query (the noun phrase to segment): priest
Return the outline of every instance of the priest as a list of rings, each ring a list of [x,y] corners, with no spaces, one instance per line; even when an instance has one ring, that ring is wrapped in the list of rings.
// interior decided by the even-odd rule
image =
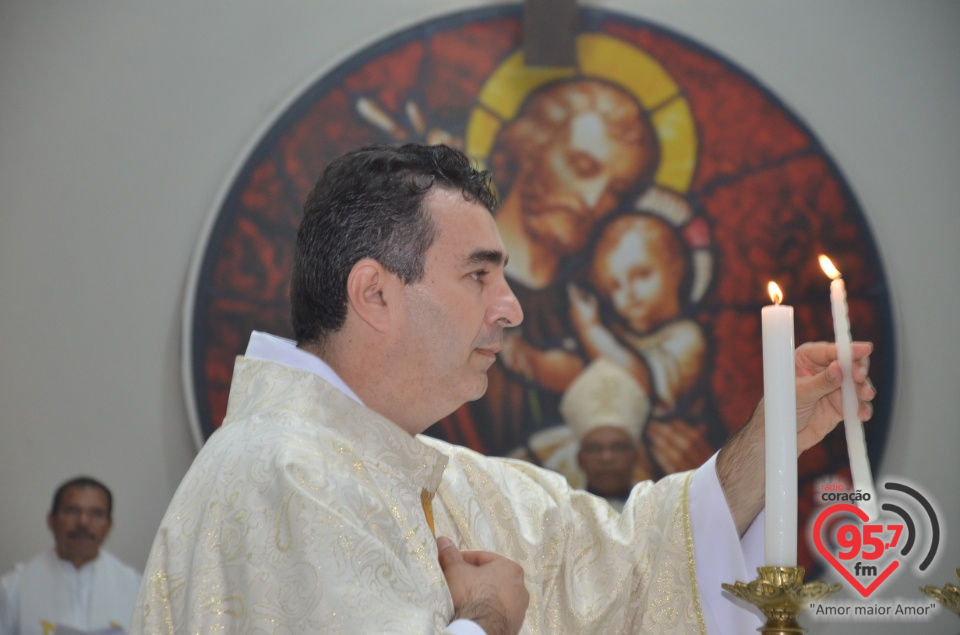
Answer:
[[[571,488],[563,477],[521,461],[489,457],[422,435],[430,425],[487,391],[487,372],[500,349],[504,331],[521,323],[523,311],[503,276],[507,255],[492,214],[496,204],[486,175],[473,169],[463,154],[443,146],[364,147],[330,163],[307,199],[297,237],[291,296],[295,342],[256,332],[236,364],[225,421],[204,446],[175,494],[154,541],[134,615],[132,633],[262,632],[397,633],[740,633],[759,624],[758,617],[720,596],[720,582],[750,579],[749,557],[762,552],[762,532],[751,531],[764,501],[763,404],[739,433],[700,469],[635,486],[619,515],[602,498]],[[798,446],[802,451],[817,442],[840,421],[840,373],[833,344],[819,343],[797,349]],[[867,343],[854,347],[862,419],[869,419],[873,389],[867,377]]]

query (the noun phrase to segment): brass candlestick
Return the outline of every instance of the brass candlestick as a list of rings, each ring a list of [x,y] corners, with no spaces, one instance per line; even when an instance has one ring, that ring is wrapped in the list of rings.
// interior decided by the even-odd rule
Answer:
[[[829,585],[820,581],[803,584],[805,570],[801,567],[758,567],[758,578],[749,583],[737,582],[733,585],[723,583],[722,587],[736,596],[757,606],[767,618],[766,624],[758,630],[763,635],[796,635],[804,632],[797,621],[804,602],[824,598],[836,592],[841,588],[840,584]]]
[[[920,588],[921,591],[938,602],[942,606],[950,610],[960,617],[960,588],[956,585],[947,583],[942,589],[929,585]],[[960,578],[960,569],[956,569],[957,576]]]

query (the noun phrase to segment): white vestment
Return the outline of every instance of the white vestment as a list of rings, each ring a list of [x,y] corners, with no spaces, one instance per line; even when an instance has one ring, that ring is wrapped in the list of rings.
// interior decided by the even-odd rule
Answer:
[[[362,633],[441,633],[453,617],[453,606],[437,556],[436,543],[421,505],[422,492],[432,495],[436,534],[450,536],[460,548],[495,551],[523,565],[531,598],[522,633],[702,633],[705,629],[696,582],[694,544],[687,508],[690,473],[638,485],[623,514],[615,514],[604,501],[570,487],[562,476],[520,461],[488,457],[425,436],[413,437],[315,374],[280,364],[240,357],[236,364],[225,423],[207,442],[175,494],[151,550],[132,625],[132,633],[263,632]]]
[[[52,549],[41,553],[28,563],[19,566],[0,581],[0,635],[50,635],[50,625],[62,625],[85,631],[100,630],[114,625],[128,630],[140,581],[140,574],[101,548],[98,558],[77,569],[71,562],[60,559]]]

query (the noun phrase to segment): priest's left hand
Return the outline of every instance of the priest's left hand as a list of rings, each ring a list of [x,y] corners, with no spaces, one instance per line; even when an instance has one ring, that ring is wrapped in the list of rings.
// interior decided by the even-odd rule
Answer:
[[[841,393],[840,389],[843,379],[837,358],[836,344],[827,342],[802,344],[795,352],[797,406],[798,453],[816,445],[843,419]],[[743,535],[764,504],[764,488],[756,485],[764,483],[764,404],[761,400],[751,419],[724,445],[717,458],[717,475],[739,534]],[[859,416],[862,422],[872,417],[871,401],[877,393],[868,377],[869,359],[873,344],[855,341],[852,345],[853,375],[859,402]]]
[[[841,394],[840,388],[843,378],[837,358],[836,345],[828,342],[804,343],[796,351],[795,358],[797,395],[798,454],[820,442],[843,418]],[[858,416],[862,422],[872,418],[873,410],[871,402],[877,393],[869,378],[869,356],[873,348],[872,343],[855,341],[852,345],[853,375],[859,402]]]

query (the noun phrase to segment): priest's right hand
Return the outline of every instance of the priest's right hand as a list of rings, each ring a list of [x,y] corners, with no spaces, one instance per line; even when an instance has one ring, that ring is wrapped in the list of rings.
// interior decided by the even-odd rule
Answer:
[[[469,619],[481,626],[488,635],[516,635],[522,626],[529,601],[529,594],[524,584],[524,571],[520,565],[498,554],[484,551],[460,551],[449,538],[441,536],[437,539],[439,563],[445,575],[455,608],[454,619]]]

